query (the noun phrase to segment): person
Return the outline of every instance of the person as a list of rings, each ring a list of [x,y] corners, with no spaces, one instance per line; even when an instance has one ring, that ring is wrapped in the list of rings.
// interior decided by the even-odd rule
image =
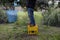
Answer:
[[[30,21],[29,25],[30,23],[30,26],[35,26],[34,14],[34,9],[36,1],[37,0],[27,0],[26,6],[27,8],[28,14]]]

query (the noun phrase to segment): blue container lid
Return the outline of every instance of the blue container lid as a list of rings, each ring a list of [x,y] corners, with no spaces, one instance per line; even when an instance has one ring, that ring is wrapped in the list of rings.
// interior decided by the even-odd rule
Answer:
[[[17,12],[19,11],[15,10],[7,10],[7,15],[17,15]]]

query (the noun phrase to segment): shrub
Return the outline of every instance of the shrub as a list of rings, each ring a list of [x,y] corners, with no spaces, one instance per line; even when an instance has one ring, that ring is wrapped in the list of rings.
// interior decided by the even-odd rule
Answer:
[[[60,25],[60,9],[57,9],[51,8],[47,10],[49,11],[47,12],[46,12],[43,14],[44,16],[43,15],[44,19],[44,24],[54,26],[58,26],[56,25],[60,26],[59,23]]]
[[[5,10],[0,10],[0,23],[4,23],[7,22],[7,18]]]

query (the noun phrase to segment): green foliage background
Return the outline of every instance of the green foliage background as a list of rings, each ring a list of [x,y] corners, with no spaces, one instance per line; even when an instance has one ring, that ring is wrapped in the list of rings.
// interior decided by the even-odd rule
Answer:
[[[43,15],[44,15],[44,19],[42,20],[44,20],[44,24],[55,26],[59,25],[60,27],[60,9],[58,8],[59,9],[49,8],[47,13],[46,11]]]

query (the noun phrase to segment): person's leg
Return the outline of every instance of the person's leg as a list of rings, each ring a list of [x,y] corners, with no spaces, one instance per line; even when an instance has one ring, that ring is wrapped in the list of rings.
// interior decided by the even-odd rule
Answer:
[[[28,14],[30,21],[30,25],[36,26],[35,25],[34,14],[33,15],[34,9],[30,8],[28,8]]]

